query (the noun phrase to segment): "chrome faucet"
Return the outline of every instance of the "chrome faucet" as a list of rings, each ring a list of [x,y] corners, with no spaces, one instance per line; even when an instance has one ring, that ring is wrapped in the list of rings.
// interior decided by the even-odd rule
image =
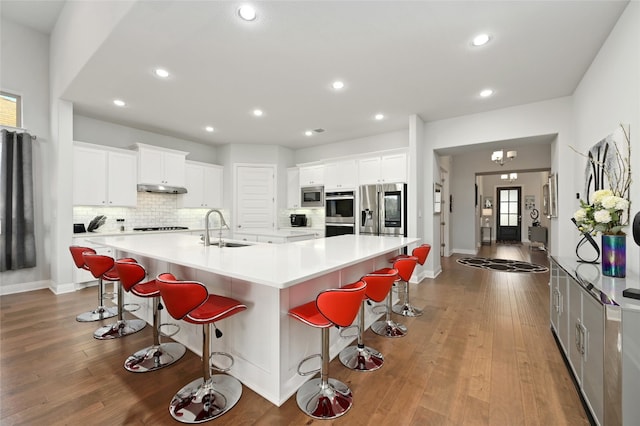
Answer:
[[[205,247],[211,245],[210,241],[209,218],[210,214],[214,212],[217,213],[220,219],[219,234],[219,238],[218,247],[223,247],[222,236],[222,231],[223,227],[230,229],[223,216],[220,210],[216,209],[210,209],[205,216],[205,228],[204,243]]]

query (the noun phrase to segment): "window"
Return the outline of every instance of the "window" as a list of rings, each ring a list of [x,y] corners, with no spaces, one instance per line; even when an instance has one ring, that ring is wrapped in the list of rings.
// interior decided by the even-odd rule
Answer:
[[[0,125],[15,127],[22,127],[21,112],[21,97],[17,95],[11,94],[0,90]]]

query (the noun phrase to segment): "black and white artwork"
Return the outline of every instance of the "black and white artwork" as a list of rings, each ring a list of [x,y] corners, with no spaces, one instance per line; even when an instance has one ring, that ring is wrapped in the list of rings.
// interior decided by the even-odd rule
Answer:
[[[629,159],[625,150],[627,142],[624,128],[620,125],[615,131],[591,147],[587,154],[587,160],[585,170],[585,184],[583,197],[587,204],[591,204],[591,197],[594,192],[603,189],[619,190],[618,194],[625,195],[624,188],[619,187],[625,182]]]

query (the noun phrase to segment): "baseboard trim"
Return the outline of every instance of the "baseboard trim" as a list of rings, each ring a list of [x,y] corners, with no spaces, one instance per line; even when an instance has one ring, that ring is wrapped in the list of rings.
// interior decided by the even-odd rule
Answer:
[[[40,280],[42,281],[37,281],[22,283],[13,284],[4,286],[0,286],[0,295],[5,295],[14,294],[32,291],[49,288],[51,289],[51,280]]]
[[[462,254],[471,255],[475,255],[477,254],[477,250],[461,249],[454,249],[456,248],[452,249],[452,253]]]

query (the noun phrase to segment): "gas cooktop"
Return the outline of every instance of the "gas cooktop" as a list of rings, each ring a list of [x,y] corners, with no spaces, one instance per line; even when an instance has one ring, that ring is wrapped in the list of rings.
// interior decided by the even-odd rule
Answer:
[[[134,227],[133,230],[136,231],[154,231],[173,230],[186,230],[190,229],[188,227],[176,226],[170,226],[154,227],[148,226],[150,227]]]

